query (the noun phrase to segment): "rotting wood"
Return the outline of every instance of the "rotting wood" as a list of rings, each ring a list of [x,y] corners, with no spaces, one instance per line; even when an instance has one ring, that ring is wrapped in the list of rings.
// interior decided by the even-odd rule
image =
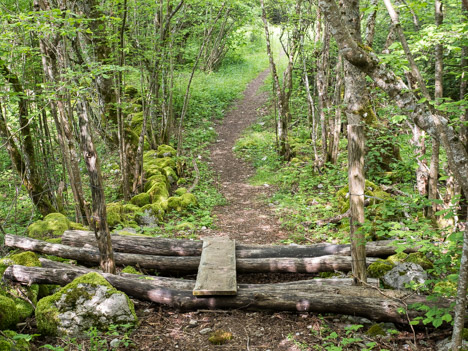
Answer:
[[[440,298],[437,302],[427,301],[425,296],[411,295],[407,296],[399,295],[400,299],[388,298],[375,289],[369,289],[362,287],[311,286],[295,288],[288,286],[280,286],[275,288],[276,283],[263,286],[240,288],[236,296],[205,297],[194,297],[191,290],[177,290],[161,286],[151,280],[130,278],[106,273],[101,273],[111,285],[135,298],[146,300],[184,310],[215,309],[232,309],[294,311],[305,312],[346,314],[365,317],[378,322],[384,321],[407,324],[409,320],[405,314],[399,311],[409,305],[416,303],[424,303],[429,306],[448,307],[450,301]],[[4,274],[4,279],[25,284],[39,283],[44,284],[67,284],[82,273],[64,269],[50,269],[38,267],[9,266]],[[419,316],[423,316],[424,312],[409,310],[408,314],[410,321]],[[388,294],[402,294],[394,291]],[[388,291],[382,291],[385,295]],[[400,300],[404,298],[404,303]]]
[[[203,239],[203,248],[195,286],[193,290],[193,296],[231,295],[236,295],[237,291],[236,268],[235,241],[225,237],[212,237]]]
[[[319,257],[291,258],[284,257],[276,258],[241,258],[237,259],[236,266],[237,272],[253,273],[270,272],[283,272],[306,273],[329,272],[338,271],[347,272],[351,270],[351,257],[347,256],[329,255]],[[11,235],[5,235],[5,246],[24,250],[28,250],[75,260],[88,264],[95,264],[99,262],[100,257],[97,249],[89,248],[78,248],[60,244],[54,244],[35,239]],[[180,257],[131,254],[127,253],[115,252],[115,258],[116,264],[120,266],[135,265],[148,269],[155,269],[161,272],[174,272],[189,273],[196,272],[198,268],[200,260],[199,256]],[[367,264],[375,263],[376,258],[367,258]]]
[[[201,256],[202,242],[200,241],[136,236],[121,235],[113,234],[111,237],[113,247],[116,252],[136,253],[144,255],[183,256]],[[350,255],[350,245],[323,244],[303,245],[243,245],[236,244],[236,258],[291,257],[317,257],[327,255]],[[67,230],[62,237],[62,244],[83,248],[86,244],[96,246],[94,235],[92,232],[79,230]],[[397,242],[390,240],[384,240],[382,241],[370,242],[366,244],[366,253],[368,257],[386,257],[395,253]],[[406,248],[405,253],[417,252],[418,247]]]

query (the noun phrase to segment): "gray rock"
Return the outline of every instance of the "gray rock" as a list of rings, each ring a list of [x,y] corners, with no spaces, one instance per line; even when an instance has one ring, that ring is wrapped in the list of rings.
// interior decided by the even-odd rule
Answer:
[[[121,341],[117,338],[113,339],[110,343],[110,347],[113,348],[117,348],[119,346],[120,342]]]
[[[153,226],[157,224],[158,220],[151,210],[147,209],[141,215],[136,217],[136,219],[137,223],[141,226]]]
[[[122,232],[126,233],[124,232],[130,233],[137,234],[137,230],[134,228],[129,227],[125,227],[125,228],[118,230],[113,231],[113,233],[120,234]]]
[[[96,273],[90,273],[76,279],[53,295],[45,299],[40,300],[36,309],[36,319],[38,323],[39,330],[44,334],[78,336],[83,334],[92,327],[95,327],[101,330],[106,330],[111,325],[128,324],[136,324],[137,320],[131,300],[123,293],[113,288],[103,277]]]
[[[406,285],[411,283],[422,284],[428,279],[428,275],[420,265],[410,262],[405,262],[396,265],[393,269],[386,273],[383,279],[384,284],[398,290],[407,290]]]
[[[194,319],[191,319],[189,322],[189,327],[192,328],[197,326],[198,325],[198,321]]]
[[[204,335],[209,333],[213,330],[210,328],[205,328],[203,329],[202,329],[198,332],[202,335]]]
[[[451,337],[450,337],[436,343],[436,350],[439,351],[450,351],[452,347]],[[462,345],[462,349],[468,349],[468,343],[467,341],[463,341]]]

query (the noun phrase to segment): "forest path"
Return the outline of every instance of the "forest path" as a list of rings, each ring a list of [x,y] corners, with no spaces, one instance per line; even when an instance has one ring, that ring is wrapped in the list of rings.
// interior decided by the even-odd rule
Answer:
[[[243,97],[235,103],[222,120],[216,127],[218,135],[217,141],[210,148],[212,166],[219,178],[218,185],[221,192],[227,200],[227,205],[218,206],[214,209],[215,221],[215,229],[208,229],[201,232],[201,236],[208,236],[225,235],[239,242],[261,244],[277,242],[288,237],[287,232],[280,227],[280,223],[273,210],[264,200],[270,194],[273,188],[265,186],[254,186],[249,183],[249,179],[255,172],[254,168],[246,162],[236,157],[233,150],[234,145],[245,129],[256,121],[261,114],[265,112],[265,107],[269,93],[259,91],[269,73],[268,69],[261,73],[252,81],[248,84]]]

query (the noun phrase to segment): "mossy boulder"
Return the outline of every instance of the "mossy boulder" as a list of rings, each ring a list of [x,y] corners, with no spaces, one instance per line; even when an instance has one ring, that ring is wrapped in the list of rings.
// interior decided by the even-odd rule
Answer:
[[[18,334],[11,330],[3,330],[0,336],[0,351],[29,351],[30,347],[29,342],[25,339],[17,336]]]
[[[177,189],[174,192],[174,194],[178,196],[182,196],[184,194],[188,192],[188,191],[185,187],[181,187]]]
[[[70,221],[69,225],[69,229],[72,230],[88,230],[88,227],[87,227],[80,223]]]
[[[177,153],[175,149],[172,147],[168,145],[160,145],[159,147],[158,145],[157,154],[156,152],[157,157],[163,158],[166,157],[175,157]]]
[[[27,231],[29,237],[44,240],[44,239],[60,237],[64,231],[70,229],[70,222],[67,217],[60,213],[50,213],[42,220],[37,221],[33,223],[28,227]]]
[[[148,219],[145,219],[145,217],[154,217],[155,224],[163,220],[165,213],[164,209],[163,209],[159,203],[155,203],[153,204],[149,204],[145,206],[141,209],[141,213],[136,216],[136,221],[139,223],[143,224],[147,224]]]
[[[401,252],[396,254],[395,254],[388,257],[386,260],[394,265],[398,264],[399,263],[405,262],[408,256],[409,255],[403,252]]]
[[[130,203],[139,207],[142,207],[150,203],[151,202],[151,198],[150,194],[146,193],[142,193],[133,197],[130,201]]]
[[[367,271],[368,276],[372,278],[381,278],[388,272],[393,269],[394,265],[393,263],[386,260],[377,260],[377,261],[368,266]]]
[[[366,334],[371,337],[384,336],[388,335],[387,334],[385,330],[382,326],[381,324],[374,324],[367,330]]]
[[[16,305],[14,300],[0,293],[0,330],[1,330],[16,326],[19,321],[19,314],[17,310]]]
[[[156,184],[160,183],[165,184],[166,187],[168,191],[170,187],[170,186],[167,178],[165,174],[163,174],[159,169],[156,174],[154,174],[149,178],[147,180],[144,187],[145,191],[146,192],[147,192]]]
[[[369,199],[372,205],[373,204],[379,203],[386,200],[391,199],[391,195],[383,190],[377,185],[367,180],[365,182],[365,194]],[[347,185],[342,188],[336,193],[336,199],[338,204],[338,208],[341,213],[345,213],[349,208],[349,186]]]
[[[177,182],[178,178],[178,177],[174,169],[170,167],[164,167],[162,171],[167,178],[167,179],[170,184],[174,184]]]
[[[118,225],[124,224],[123,213],[123,207],[122,203],[118,202],[114,202],[116,203],[111,203],[107,204],[106,208],[107,214],[107,220],[108,224],[111,229],[117,226]]]
[[[163,199],[168,199],[169,197],[169,192],[167,188],[166,183],[155,183],[147,192],[150,196],[152,204],[153,203],[155,203]]]
[[[179,212],[185,210],[187,207],[192,206],[196,206],[197,202],[196,198],[193,194],[189,193],[182,194],[184,195],[170,197],[168,200],[168,209],[177,211]]]
[[[107,330],[110,325],[129,324],[137,324],[137,319],[133,304],[126,294],[115,289],[98,273],[92,272],[78,278],[52,295],[44,298],[38,302],[36,310],[36,320],[39,331],[45,335],[78,335],[83,334],[91,327],[95,327],[99,330]]]
[[[129,203],[122,205],[122,213],[121,217],[123,221],[127,226],[131,226],[131,225],[135,220],[136,215],[142,210],[139,206]]]
[[[426,270],[429,269],[433,269],[434,267],[433,263],[428,259],[424,253],[420,252],[416,252],[414,253],[410,253],[405,260],[405,262],[410,262],[418,264]]]

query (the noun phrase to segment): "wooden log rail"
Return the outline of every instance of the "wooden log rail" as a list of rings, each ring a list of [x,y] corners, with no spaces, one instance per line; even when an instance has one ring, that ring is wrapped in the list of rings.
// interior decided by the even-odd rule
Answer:
[[[239,273],[285,272],[302,273],[332,272],[337,271],[347,272],[351,270],[351,257],[347,256],[331,255],[326,256],[297,258],[293,257],[269,258],[240,258],[236,260],[236,268]],[[99,251],[93,247],[78,248],[60,244],[55,244],[35,239],[6,234],[5,239],[5,246],[57,256],[68,259],[73,259],[86,264],[98,264],[100,260]],[[200,260],[200,256],[158,256],[116,252],[114,256],[117,265],[122,266],[133,265],[148,269],[155,269],[161,272],[171,272],[192,273],[197,272]],[[367,262],[368,265],[378,259],[368,257]]]
[[[429,306],[448,307],[450,301],[443,299],[428,302],[424,296],[413,295],[407,296],[400,292],[348,286],[344,287],[304,284],[300,282],[262,285],[258,284],[240,285],[237,296],[199,297],[193,296],[191,290],[186,288],[193,287],[193,282],[184,282],[185,286],[175,286],[166,280],[166,284],[161,284],[159,277],[151,277],[152,281],[139,276],[125,275],[121,276],[101,273],[115,288],[122,291],[135,298],[146,300],[184,310],[211,309],[233,309],[290,311],[345,314],[361,316],[380,322],[390,322],[408,324],[410,320],[423,316],[423,312],[413,310],[409,310],[407,315],[400,312],[410,305],[416,303],[424,303]],[[65,285],[80,275],[86,273],[87,269],[65,268],[54,268],[11,266],[4,272],[4,279],[24,284],[40,283]]]
[[[136,236],[120,235],[112,234],[112,244],[115,252],[134,253],[144,255],[179,256],[201,256],[203,242],[199,241]],[[350,245],[319,244],[307,245],[248,245],[236,244],[236,258],[263,258],[268,257],[272,258],[289,257],[295,258],[312,257],[318,257],[328,255],[335,255],[350,256]],[[93,232],[78,230],[67,230],[62,237],[62,244],[80,248],[88,246],[92,246],[97,247],[96,240]],[[396,241],[388,240],[372,242],[366,243],[366,255],[369,257],[386,257],[396,253]],[[418,247],[414,247],[405,249],[405,253],[417,252]]]

